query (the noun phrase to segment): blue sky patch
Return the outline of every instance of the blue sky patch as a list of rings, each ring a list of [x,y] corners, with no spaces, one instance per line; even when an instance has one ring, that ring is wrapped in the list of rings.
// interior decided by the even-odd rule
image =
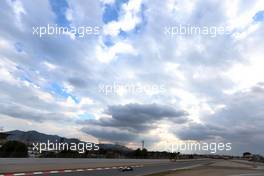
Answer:
[[[112,39],[112,37],[107,35],[108,36],[104,36],[103,39],[103,43],[108,47],[110,47],[114,45],[114,43]]]
[[[128,33],[122,30],[120,30],[119,35],[120,37],[124,39],[128,37]]]
[[[86,112],[84,113],[79,115],[79,117],[83,120],[95,119],[95,116],[92,114]]]
[[[117,21],[119,16],[119,13],[121,9],[121,7],[123,4],[128,2],[128,0],[116,0],[115,3],[111,4],[106,4],[104,7],[103,17],[103,21],[104,23],[108,23],[112,21]]]
[[[23,52],[23,47],[22,43],[18,42],[17,41],[14,45],[15,48],[17,52]]]
[[[117,21],[118,17],[118,10],[115,5],[111,5],[107,4],[104,8],[103,18],[103,22],[106,23],[113,21]]]
[[[61,26],[69,26],[70,22],[67,19],[65,15],[66,12],[69,7],[69,6],[66,0],[49,0],[49,2],[51,6],[53,12],[55,13],[56,17],[56,23]]]
[[[74,103],[78,103],[80,102],[79,98],[71,94],[65,90],[65,88],[57,83],[53,83],[49,86],[48,90],[49,88],[49,92],[50,91],[56,95],[60,96],[66,99],[69,97],[70,97],[76,102]]]
[[[125,3],[128,3],[129,0],[115,0],[115,4],[120,10],[121,6]]]
[[[33,82],[28,76],[24,75],[23,75],[19,78],[23,81],[26,81],[30,83],[34,83]]]
[[[264,10],[257,12],[254,17],[253,16],[254,21],[259,22],[260,21],[264,21]]]

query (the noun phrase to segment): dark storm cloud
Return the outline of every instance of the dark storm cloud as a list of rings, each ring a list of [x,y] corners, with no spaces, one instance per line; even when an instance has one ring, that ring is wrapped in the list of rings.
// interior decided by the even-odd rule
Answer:
[[[102,126],[116,127],[126,129],[132,131],[138,132],[142,132],[147,130],[151,128],[155,125],[155,122],[157,122],[161,120],[169,120],[175,123],[183,123],[187,121],[186,117],[187,113],[183,111],[179,110],[176,110],[171,107],[162,105],[154,104],[143,104],[145,105],[137,104],[128,104],[126,105],[109,106],[106,112],[107,114],[112,116],[112,118],[103,118],[99,120],[95,120],[87,121],[87,123],[90,123]]]
[[[92,128],[86,127],[88,128],[83,128],[82,131],[88,134],[96,137],[101,140],[105,140],[115,142],[120,141],[125,142],[129,142],[135,140],[137,137],[137,135],[133,133],[125,131],[122,131],[111,129],[110,130],[102,127],[103,128]]]
[[[218,136],[222,134],[221,133],[223,129],[216,126],[210,125],[206,125],[193,123],[188,126],[188,127],[181,130],[177,132],[176,132],[178,137],[183,140],[204,140],[213,139]]]
[[[123,139],[128,140],[135,138],[145,132],[155,127],[159,121],[164,120],[170,121],[175,124],[181,124],[187,122],[187,117],[186,119],[187,112],[180,110],[176,110],[170,106],[166,106],[157,104],[126,104],[128,105],[123,105],[109,106],[106,112],[112,118],[102,118],[98,120],[88,120],[84,122],[88,127],[84,128],[84,131],[96,137],[106,139],[107,136],[111,136],[107,140],[117,139],[122,141]],[[100,130],[86,130],[90,127],[94,127],[94,125],[102,129]],[[109,134],[109,130],[103,130],[108,128],[113,129],[113,133]],[[121,132],[116,132],[114,131],[118,130]]]

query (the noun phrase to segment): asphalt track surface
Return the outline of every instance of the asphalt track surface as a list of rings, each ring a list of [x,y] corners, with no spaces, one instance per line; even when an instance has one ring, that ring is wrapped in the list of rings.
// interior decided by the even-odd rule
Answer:
[[[135,167],[134,166],[133,171],[129,171],[123,172],[118,169],[99,170],[87,171],[75,172],[67,173],[47,174],[51,176],[53,175],[57,175],[62,176],[60,175],[67,176],[141,176],[149,174],[161,172],[175,169],[186,168],[198,165],[199,164],[206,164],[210,162],[208,161],[183,161],[181,162],[174,162],[158,164],[145,165],[139,167]]]
[[[166,171],[176,169],[196,166],[200,164],[206,164],[212,161],[210,160],[194,160],[184,161],[170,162],[167,160],[139,160],[101,159],[93,159],[79,160],[70,159],[58,160],[54,159],[44,160],[17,160],[13,159],[9,160],[5,160],[5,164],[1,158],[0,161],[0,172],[3,176],[9,175],[43,175],[58,176],[62,175],[71,176],[117,176],[137,176]],[[123,172],[119,170],[119,166],[133,166],[133,171],[129,171]],[[34,170],[36,167],[45,166],[49,166],[53,165],[55,169],[48,169],[49,171],[42,170],[38,169]],[[10,168],[14,168],[19,168],[20,166],[20,170],[24,168],[23,172],[18,172],[14,170],[16,174],[5,174],[7,173],[11,173]],[[9,172],[5,172],[1,171],[1,169],[4,169],[4,165],[9,167],[9,171]],[[80,166],[84,165],[84,162],[86,167],[76,167],[72,168],[72,166]],[[58,169],[57,165],[65,166],[63,168]],[[31,168],[30,170],[25,170],[25,168]]]
[[[54,170],[72,169],[89,168],[107,167],[120,166],[134,165],[147,164],[153,164],[168,163],[168,160],[148,159],[88,159],[90,158],[85,159],[85,158],[81,159],[75,158],[76,159],[64,158],[0,158],[0,173],[29,172],[39,171]]]

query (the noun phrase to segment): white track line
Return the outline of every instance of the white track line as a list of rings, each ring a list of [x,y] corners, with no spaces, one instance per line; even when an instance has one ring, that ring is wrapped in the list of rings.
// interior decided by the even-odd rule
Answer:
[[[121,167],[129,167],[127,166],[123,166],[117,167],[119,166],[113,166],[113,167],[97,168],[92,168],[82,169],[66,170],[58,171],[54,170],[54,171],[43,172],[39,171],[31,173],[22,173],[6,174],[1,174],[0,176],[17,176],[34,175],[39,175],[50,174],[65,173],[76,172],[93,171],[97,170],[97,171],[113,169],[117,169]],[[133,165],[135,166],[130,166],[133,167],[143,167],[143,165]]]
[[[23,176],[27,174],[25,173],[17,173],[12,175],[16,176]]]
[[[230,175],[231,176],[260,176],[258,175],[263,176],[263,173],[250,173],[248,174],[244,174]]]
[[[38,175],[45,174],[43,172],[33,172],[33,175]]]
[[[59,173],[59,171],[51,171],[48,173],[54,174],[55,173]]]

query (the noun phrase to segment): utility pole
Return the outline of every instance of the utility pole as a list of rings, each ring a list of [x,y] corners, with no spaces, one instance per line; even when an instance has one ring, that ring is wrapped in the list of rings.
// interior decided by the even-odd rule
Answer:
[[[142,142],[142,151],[145,147],[145,144],[143,139]]]

